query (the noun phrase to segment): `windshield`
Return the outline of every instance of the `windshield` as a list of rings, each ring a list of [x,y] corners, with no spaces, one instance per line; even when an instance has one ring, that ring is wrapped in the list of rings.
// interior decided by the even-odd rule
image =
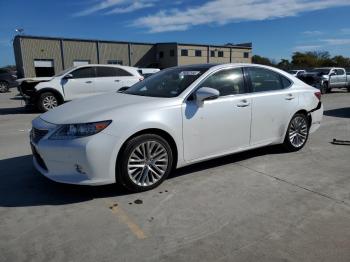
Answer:
[[[74,68],[75,67],[71,67],[69,68],[64,70],[55,75],[54,76],[54,77],[58,77],[64,75],[65,74]]]
[[[328,75],[330,71],[330,69],[328,68],[314,68],[316,69],[312,69],[311,72],[313,73],[317,73],[319,75]]]
[[[207,66],[205,67],[180,67],[168,69],[160,72],[151,76],[143,81],[139,82],[128,89],[124,93],[128,94],[144,96],[158,97],[162,97],[169,98],[178,96],[182,92],[204,73],[210,68]]]

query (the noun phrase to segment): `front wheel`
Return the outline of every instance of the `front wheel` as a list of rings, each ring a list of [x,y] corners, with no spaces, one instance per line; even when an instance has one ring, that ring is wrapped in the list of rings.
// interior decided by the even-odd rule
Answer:
[[[283,144],[287,151],[297,151],[303,148],[308,138],[309,131],[309,127],[307,117],[303,114],[299,114],[299,113],[294,115],[289,124],[288,127],[284,142]]]
[[[38,109],[42,112],[46,112],[58,106],[59,104],[58,98],[52,93],[50,92],[46,92],[41,94],[38,100],[38,105],[37,103]]]
[[[9,91],[9,87],[8,83],[4,81],[0,81],[0,93],[4,93]]]
[[[161,184],[171,171],[173,163],[173,154],[170,145],[165,139],[158,135],[152,134],[143,134],[128,141],[124,147],[117,165],[117,169],[116,180],[131,191],[136,192],[149,190],[156,187]]]

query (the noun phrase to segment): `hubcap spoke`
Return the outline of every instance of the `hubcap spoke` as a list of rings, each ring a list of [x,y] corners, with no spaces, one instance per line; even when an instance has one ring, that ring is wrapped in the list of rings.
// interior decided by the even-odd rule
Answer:
[[[166,149],[162,144],[158,142],[153,140],[149,140],[138,145],[132,152],[129,157],[127,166],[129,177],[136,185],[141,186],[149,186],[155,183],[161,179],[165,173],[168,167],[169,158],[168,153]]]

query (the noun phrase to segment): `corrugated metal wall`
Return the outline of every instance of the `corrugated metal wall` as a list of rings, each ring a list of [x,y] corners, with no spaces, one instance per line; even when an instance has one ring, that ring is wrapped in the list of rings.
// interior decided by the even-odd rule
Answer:
[[[80,41],[74,41],[64,40],[63,43],[63,48],[64,58],[65,68],[69,68],[69,67],[73,66],[73,61],[76,60],[88,60],[92,64],[96,64],[98,63],[97,54],[97,46],[96,42]]]
[[[54,67],[55,73],[62,71],[62,63],[61,56],[60,41],[58,40],[38,39],[22,38],[20,39],[21,43],[22,57],[23,61],[24,75],[26,77],[36,77],[34,65],[34,60],[39,59],[48,59],[53,60]]]
[[[158,44],[157,47],[157,54],[159,65],[160,68],[164,68],[176,66],[177,64],[177,45],[175,44]],[[170,56],[170,51],[173,50],[174,52],[174,56]],[[160,52],[163,52],[163,56],[162,59],[159,55]]]
[[[149,45],[143,44],[130,44],[130,48],[131,64],[133,66],[147,67],[149,65],[155,62],[156,54],[156,48],[154,45],[150,44]]]
[[[100,63],[103,64],[107,64],[109,59],[110,60],[121,60],[124,66],[125,65],[129,65],[128,46],[128,44],[115,43],[99,42],[99,47]]]

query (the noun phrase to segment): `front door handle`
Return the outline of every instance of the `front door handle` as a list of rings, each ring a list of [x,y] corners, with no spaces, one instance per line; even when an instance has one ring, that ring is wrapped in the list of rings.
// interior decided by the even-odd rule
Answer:
[[[93,82],[91,81],[87,81],[84,83],[90,84]]]
[[[238,105],[237,103],[237,107],[246,107],[250,105],[250,103],[245,99],[243,99],[243,101],[242,99]]]
[[[114,80],[114,82],[120,82],[120,80]]]

